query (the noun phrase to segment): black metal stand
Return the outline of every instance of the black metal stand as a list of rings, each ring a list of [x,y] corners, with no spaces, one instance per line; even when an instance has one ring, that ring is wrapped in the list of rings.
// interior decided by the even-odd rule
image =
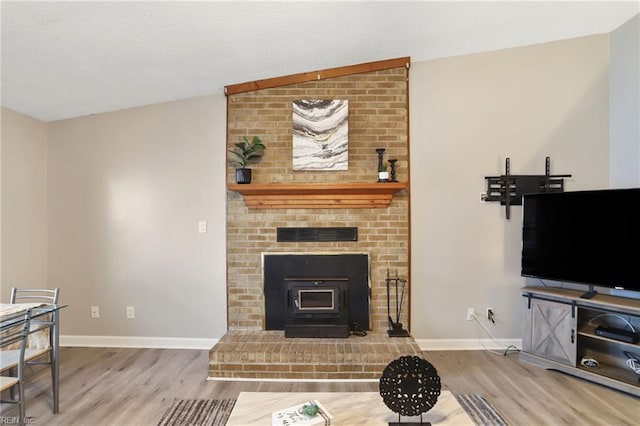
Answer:
[[[588,291],[584,293],[579,298],[590,299],[597,295],[598,293],[595,289],[593,285],[590,284],[588,288]]]
[[[546,157],[545,162],[545,175],[510,175],[510,159],[506,157],[505,166],[505,174],[500,176],[489,176],[485,177],[487,185],[486,195],[483,197],[483,201],[498,201],[505,206],[506,218],[510,220],[510,205],[522,205],[522,195],[526,193],[555,192],[564,192],[564,178],[572,177],[570,174],[560,175],[550,175],[550,157]]]
[[[431,422],[423,422],[422,418],[422,414],[420,414],[420,422],[401,422],[401,417],[399,413],[398,416],[398,422],[389,422],[388,425],[391,426],[431,426]]]
[[[395,278],[390,278],[388,268],[387,271],[386,284],[387,296],[387,300],[388,322],[389,326],[388,333],[389,337],[409,337],[409,332],[403,328],[403,325],[400,321],[401,312],[406,288],[406,280],[398,278],[397,273]],[[395,290],[396,319],[394,322],[391,316],[390,297],[390,292],[391,282],[394,282]],[[401,295],[399,300],[399,283],[403,284],[402,285]]]

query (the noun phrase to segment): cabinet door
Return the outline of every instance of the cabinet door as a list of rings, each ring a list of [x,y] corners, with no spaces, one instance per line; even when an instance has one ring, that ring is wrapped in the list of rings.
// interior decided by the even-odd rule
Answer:
[[[525,319],[525,327],[523,335],[523,351],[569,365],[576,366],[576,331],[575,307],[567,304],[531,298],[527,300]]]

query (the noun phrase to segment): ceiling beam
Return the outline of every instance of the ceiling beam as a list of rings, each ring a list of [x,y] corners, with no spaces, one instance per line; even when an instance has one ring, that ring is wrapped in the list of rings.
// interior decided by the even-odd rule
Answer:
[[[280,87],[295,84],[332,78],[377,71],[401,67],[410,67],[410,56],[392,59],[365,63],[297,74],[254,81],[225,86],[225,95],[228,96],[235,94],[249,92],[257,90]]]

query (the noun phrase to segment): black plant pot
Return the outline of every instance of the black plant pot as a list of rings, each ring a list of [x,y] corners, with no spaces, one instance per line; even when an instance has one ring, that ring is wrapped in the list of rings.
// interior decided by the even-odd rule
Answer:
[[[250,184],[252,179],[252,169],[248,168],[240,168],[236,169],[236,182],[239,184]]]

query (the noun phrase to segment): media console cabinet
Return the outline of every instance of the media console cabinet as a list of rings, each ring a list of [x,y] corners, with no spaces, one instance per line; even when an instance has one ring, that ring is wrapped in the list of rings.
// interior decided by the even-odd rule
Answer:
[[[640,343],[626,342],[616,338],[606,337],[596,334],[596,328],[601,325],[629,331],[633,329],[640,332],[640,300],[614,296],[599,293],[590,299],[579,298],[584,292],[562,288],[529,286],[522,289],[524,309],[523,347],[521,357],[539,366],[563,372],[626,392],[640,397],[640,376],[627,365],[627,360],[631,355],[640,360]]]

